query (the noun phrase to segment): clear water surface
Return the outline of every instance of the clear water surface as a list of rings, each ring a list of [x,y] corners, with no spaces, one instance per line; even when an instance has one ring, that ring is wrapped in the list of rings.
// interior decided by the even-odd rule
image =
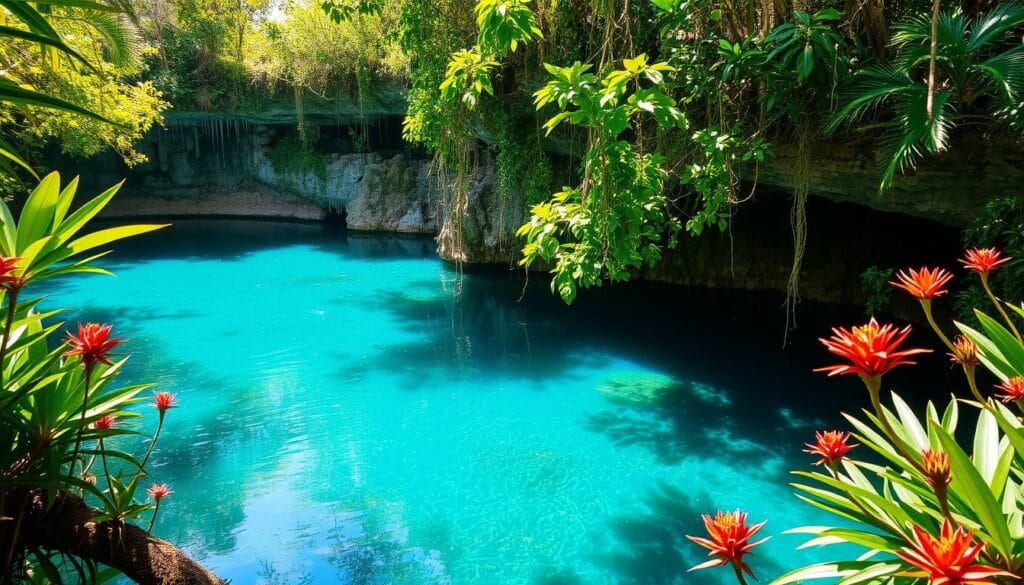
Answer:
[[[336,234],[337,228],[306,224],[189,219],[160,234],[123,244],[106,264],[118,277],[86,276],[57,282],[48,304],[76,308],[69,318],[113,323],[132,356],[122,381],[153,381],[179,395],[153,459],[152,479],[173,485],[156,531],[235,583],[312,583],[442,585],[497,585],[729,583],[727,569],[685,574],[704,555],[682,535],[700,533],[699,513],[742,507],[773,536],[751,560],[763,582],[814,557],[794,550],[803,538],[781,534],[785,528],[830,521],[793,497],[788,472],[811,462],[800,450],[814,428],[837,421],[838,407],[854,408],[864,400],[855,381],[827,381],[808,370],[829,360],[812,342],[837,313],[808,305],[792,348],[782,353],[780,299],[637,284],[584,294],[573,308],[563,307],[537,276],[525,289],[522,279],[503,271],[461,275],[435,258],[431,239]]]

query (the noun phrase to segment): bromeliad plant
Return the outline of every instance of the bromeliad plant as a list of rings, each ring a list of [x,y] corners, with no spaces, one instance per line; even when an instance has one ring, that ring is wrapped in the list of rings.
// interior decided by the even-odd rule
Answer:
[[[851,329],[837,328],[822,343],[843,362],[817,370],[831,375],[857,375],[866,385],[871,406],[860,418],[843,414],[854,431],[819,432],[806,451],[819,457],[820,471],[796,471],[798,498],[837,517],[836,525],[797,528],[789,532],[812,536],[801,548],[845,544],[861,550],[856,556],[799,568],[774,580],[779,585],[826,578],[839,583],[927,583],[939,585],[1018,583],[1024,573],[1024,416],[1024,343],[1015,320],[1024,317],[1024,305],[1008,304],[997,297],[988,285],[989,274],[1010,260],[994,249],[972,249],[961,262],[976,274],[1000,318],[976,311],[981,329],[954,323],[960,334],[951,340],[934,319],[931,302],[945,295],[953,274],[937,267],[899,271],[891,284],[918,299],[929,324],[963,372],[969,394],[953,398],[941,411],[930,401],[921,417],[897,393],[891,393],[891,405],[882,404],[882,378],[895,367],[913,364],[917,356],[930,350],[904,347],[912,328],[871,322]],[[716,547],[694,540],[709,549],[714,559],[693,569],[731,564],[741,585],[745,583],[744,572],[752,575],[743,558],[757,543],[748,543],[752,532],[726,535],[709,524],[709,535]],[[979,364],[1000,379],[993,392],[982,392],[975,373]],[[977,416],[972,429],[964,429],[961,411],[965,404]],[[859,443],[873,454],[872,460],[851,458],[849,454]],[[956,437],[973,437],[967,448]]]
[[[78,178],[62,188],[58,173],[46,176],[26,199],[17,223],[6,204],[0,203],[0,489],[0,582],[24,579],[62,583],[62,572],[75,571],[83,583],[95,577],[98,563],[114,565],[138,580],[146,569],[123,561],[142,531],[131,522],[155,521],[156,507],[136,495],[146,478],[148,461],[168,408],[173,407],[173,395],[157,392],[154,404],[160,415],[160,427],[150,438],[126,424],[141,415],[131,409],[151,384],[118,386],[115,380],[128,358],[115,354],[122,341],[108,324],[84,323],[61,339],[65,325],[56,319],[60,311],[44,309],[35,293],[40,282],[61,275],[108,272],[91,263],[108,252],[96,252],[112,242],[165,227],[160,225],[131,225],[81,233],[121,187],[116,185],[72,211]],[[136,438],[148,443],[142,461],[110,444],[129,445]],[[155,505],[170,492],[165,485],[148,488]]]

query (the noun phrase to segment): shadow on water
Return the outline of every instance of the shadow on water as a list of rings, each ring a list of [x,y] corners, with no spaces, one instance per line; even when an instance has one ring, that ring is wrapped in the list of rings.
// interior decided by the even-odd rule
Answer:
[[[612,539],[609,549],[596,557],[594,563],[611,571],[620,585],[718,585],[724,581],[715,571],[701,571],[686,573],[689,568],[705,560],[700,549],[688,541],[684,535],[705,533],[699,516],[705,511],[696,503],[700,495],[660,480],[641,497],[642,509],[638,514],[614,517],[610,522],[608,531]],[[770,558],[757,555],[747,560],[758,575],[778,575],[781,567]]]
[[[654,395],[643,399],[623,399],[605,393],[612,407],[588,416],[587,427],[606,436],[616,445],[624,447],[635,446],[647,449],[666,465],[676,465],[687,457],[698,455],[745,469],[749,474],[767,477],[776,475],[784,468],[777,454],[783,446],[772,440],[771,433],[762,433],[763,427],[737,432],[731,401],[705,386],[691,381],[681,382],[671,380]],[[638,380],[629,385],[634,390],[644,380]],[[738,440],[737,435],[747,437]]]
[[[855,378],[830,379],[811,370],[835,361],[816,341],[833,325],[863,323],[864,317],[856,310],[811,303],[801,304],[801,327],[790,335],[790,346],[783,350],[781,297],[774,295],[701,290],[637,282],[584,292],[570,308],[565,306],[537,279],[524,290],[519,276],[489,272],[467,273],[445,293],[431,295],[402,291],[360,300],[367,308],[391,314],[408,331],[420,334],[418,340],[385,346],[378,357],[339,371],[341,377],[355,376],[371,368],[400,376],[409,392],[446,387],[438,382],[484,375],[531,381],[571,380],[579,370],[614,356],[661,373],[673,384],[654,404],[611,404],[609,409],[589,415],[586,425],[621,446],[646,448],[667,464],[676,463],[714,440],[717,446],[712,456],[734,464],[766,452],[798,454],[804,439],[794,441],[794,434],[809,439],[813,430],[833,426],[845,427],[840,411],[857,413],[867,404],[864,389]],[[944,399],[955,375],[946,367],[897,370],[886,379],[915,403],[927,398]],[[946,364],[941,353],[923,358],[922,362]],[[926,345],[932,340],[917,332],[911,342]],[[422,282],[422,289],[438,291],[438,282]]]

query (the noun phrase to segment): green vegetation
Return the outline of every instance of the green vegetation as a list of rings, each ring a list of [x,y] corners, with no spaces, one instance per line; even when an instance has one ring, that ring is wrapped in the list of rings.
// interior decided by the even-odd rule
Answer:
[[[151,82],[136,79],[140,70],[139,47],[120,5],[66,0],[38,4],[15,0],[0,2],[0,128],[0,154],[6,162],[0,169],[0,192],[9,192],[15,172],[7,163],[12,163],[32,173],[25,160],[48,140],[58,138],[63,152],[88,157],[106,148],[114,149],[130,165],[145,161],[145,156],[135,148],[135,142],[158,121],[167,104]]]
[[[60,137],[64,150],[84,155],[112,146],[132,164],[145,158],[131,144],[158,119],[167,99],[178,109],[241,114],[292,107],[301,131],[310,108],[367,123],[382,89],[407,87],[403,137],[434,154],[446,222],[440,245],[456,260],[464,258],[463,228],[470,188],[484,160],[496,162],[501,204],[517,214],[531,207],[530,221],[522,227],[523,264],[551,267],[553,288],[569,303],[581,288],[624,279],[658,260],[681,232],[726,231],[735,207],[750,197],[740,182],[756,181],[774,146],[796,146],[792,189],[793,261],[788,293],[795,300],[807,231],[805,211],[814,143],[824,141],[856,142],[873,151],[880,145],[878,186],[884,192],[925,157],[948,149],[966,132],[1021,139],[1024,104],[1024,3],[869,2],[857,7],[833,0],[790,5],[772,0],[655,0],[632,2],[625,0],[449,0],[427,3],[404,0],[297,0],[278,4],[267,0],[118,0],[121,17],[75,2],[46,5],[58,27],[55,40],[73,52],[35,46],[23,33],[6,49],[14,78],[96,112],[120,125],[67,116],[36,116],[11,109],[0,120],[8,134],[37,147],[47,138]],[[289,171],[320,168],[302,131],[299,143],[278,145],[274,166]],[[73,56],[81,52],[106,74],[96,75]],[[35,61],[23,67],[13,54],[29,47]],[[365,145],[366,127],[355,130],[352,143]],[[59,54],[60,68],[50,66],[51,54]]]
[[[299,137],[286,137],[278,142],[270,153],[269,158],[275,172],[284,175],[299,176],[308,173],[313,175],[323,183],[327,181],[327,164],[324,156]]]

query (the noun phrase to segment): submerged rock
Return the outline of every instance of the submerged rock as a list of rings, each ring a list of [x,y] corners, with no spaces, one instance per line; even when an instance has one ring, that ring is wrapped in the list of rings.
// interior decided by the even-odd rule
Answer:
[[[680,385],[673,377],[654,373],[640,372],[631,372],[609,376],[598,386],[598,390],[608,401],[635,406],[654,406],[660,403],[668,394]]]

